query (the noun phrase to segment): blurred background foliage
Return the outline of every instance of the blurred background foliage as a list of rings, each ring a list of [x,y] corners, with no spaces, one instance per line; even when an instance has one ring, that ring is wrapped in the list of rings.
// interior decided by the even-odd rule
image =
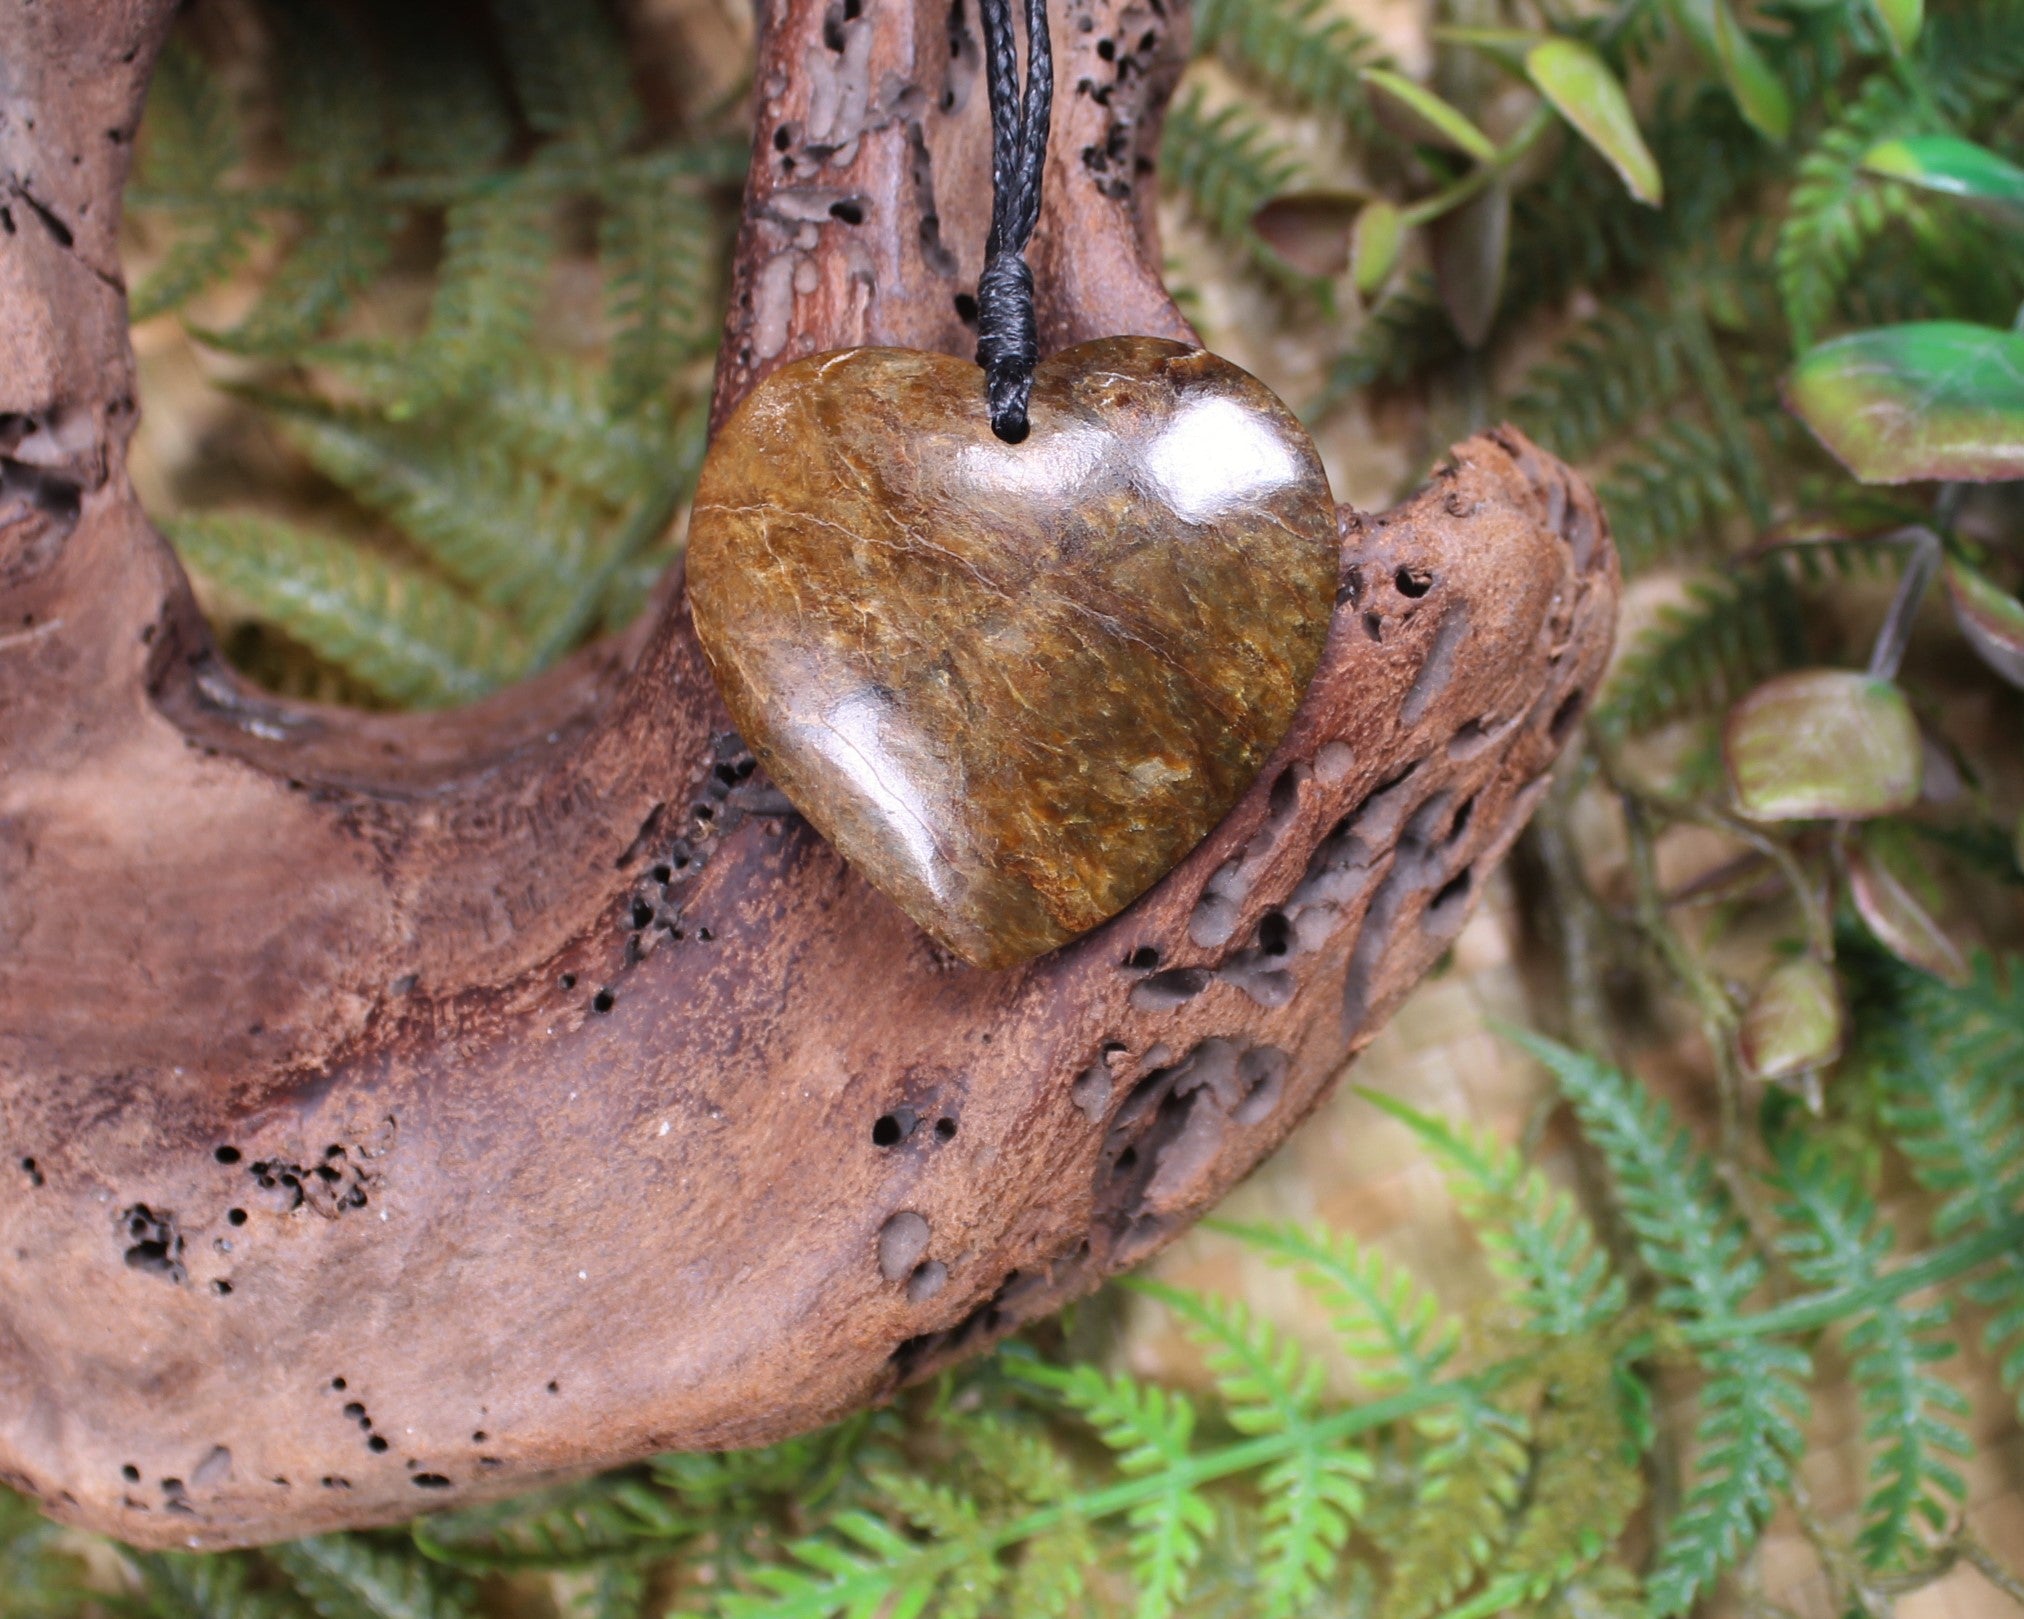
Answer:
[[[142,1556],[0,1509],[0,1617],[114,1613],[193,1619],[455,1619],[473,1616],[1327,1615],[1977,1613],[2024,1600],[2024,983],[2017,976],[2024,542],[2024,0],[1199,0],[1192,65],[1161,148],[1170,276],[1208,339],[1304,409],[1344,499],[1380,506],[1417,481],[1450,438],[1507,418],[1587,470],[1604,494],[1631,586],[1619,661],[1536,825],[1428,999],[1473,993],[1513,1025],[1422,1072],[1374,1048],[1343,1098],[1232,1202],[1286,1216],[1225,1225],[1002,1352],[824,1433],[757,1453],[664,1459],[510,1503],[242,1555]],[[241,666],[280,691],[378,705],[454,703],[530,672],[633,617],[674,553],[697,464],[743,143],[744,9],[702,0],[500,0],[474,7],[199,0],[180,22],[143,125],[128,233],[146,417],[136,471]],[[1381,1217],[1395,1186],[1352,1162],[1374,1140],[1436,1190]]]

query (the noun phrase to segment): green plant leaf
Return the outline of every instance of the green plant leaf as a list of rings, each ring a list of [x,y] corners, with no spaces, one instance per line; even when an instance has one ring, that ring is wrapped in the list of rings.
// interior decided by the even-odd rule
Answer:
[[[1591,47],[1570,38],[1550,38],[1527,53],[1526,68],[1533,83],[1561,114],[1615,169],[1635,198],[1655,207],[1663,201],[1664,187],[1661,172],[1642,136],[1622,86],[1606,62]]]
[[[1831,966],[1810,956],[1781,963],[1765,976],[1743,1014],[1738,1036],[1743,1061],[1756,1078],[1777,1081],[1788,1080],[1832,1062],[1841,1052],[1846,1026],[1838,986]]]
[[[1963,635],[1986,664],[2014,686],[2024,687],[2024,605],[1969,563],[1957,557],[1946,561],[1943,578],[1950,606]]]
[[[1883,142],[1870,149],[1862,159],[1863,171],[1972,202],[1994,204],[2009,210],[2024,210],[2024,168],[1986,147],[1950,134],[1912,135]]]
[[[1934,918],[1916,891],[1923,877],[1907,851],[1892,846],[1890,841],[1865,836],[1849,849],[1847,859],[1850,897],[1855,909],[1876,940],[1903,962],[1948,983],[1965,983],[1969,977],[1968,964],[1947,930]]]
[[[1530,50],[1552,36],[1534,30],[1504,27],[1472,27],[1456,26],[1433,28],[1432,37],[1437,43],[1458,45],[1478,51],[1518,78],[1527,78],[1525,59]]]
[[[1390,112],[1406,138],[1451,149],[1484,163],[1496,159],[1497,145],[1465,115],[1428,88],[1387,68],[1365,68],[1363,80],[1383,96],[1380,105]]]
[[[1870,0],[1895,53],[1901,56],[1908,55],[1919,38],[1924,20],[1924,0]]]
[[[269,1553],[323,1619],[468,1619],[475,1611],[475,1594],[467,1579],[425,1561],[418,1552],[388,1550],[360,1536],[339,1534],[296,1540]]]
[[[1428,226],[1437,285],[1441,300],[1457,335],[1468,348],[1479,348],[1487,341],[1501,302],[1508,263],[1512,196],[1509,185],[1501,179],[1490,184],[1464,204],[1440,216]]]
[[[1903,692],[1893,683],[1854,671],[1815,669],[1774,677],[1733,707],[1724,728],[1724,757],[1737,807],[1748,817],[1762,821],[1868,818],[1902,811],[1917,800],[1922,780],[1922,751],[1916,723]]]
[[[1832,340],[1805,353],[1785,386],[1791,409],[1857,478],[1874,484],[1922,480],[1999,481],[2024,478],[2024,334],[1952,321],[1929,321],[1877,328]]]
[[[1386,198],[1374,198],[1366,204],[1357,217],[1352,231],[1351,266],[1353,281],[1358,293],[1365,298],[1373,297],[1390,277],[1397,263],[1404,242],[1404,229],[1400,210]]]
[[[455,703],[480,697],[521,672],[525,648],[503,619],[415,569],[391,561],[362,546],[263,517],[206,515],[182,518],[165,525],[176,547],[198,574],[393,702],[420,705]]]
[[[1791,100],[1781,79],[1762,55],[1725,0],[1712,0],[1712,24],[1717,60],[1728,88],[1749,123],[1773,141],[1783,142],[1790,136],[1793,114]]]

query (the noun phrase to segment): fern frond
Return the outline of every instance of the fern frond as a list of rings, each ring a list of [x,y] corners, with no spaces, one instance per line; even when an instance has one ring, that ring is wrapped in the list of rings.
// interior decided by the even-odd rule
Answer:
[[[1421,1420],[1419,1430],[1432,1444],[1420,1463],[1417,1490],[1401,1543],[1394,1550],[1391,1580],[1380,1609],[1380,1619],[1423,1619],[1445,1608],[1481,1574],[1504,1539],[1531,1463],[1523,1415],[1479,1398]]]
[[[1639,735],[1682,718],[1719,711],[1769,675],[1799,665],[1807,653],[1799,598],[1783,568],[1765,565],[1695,581],[1684,602],[1665,608],[1640,637],[1611,676],[1589,723],[1614,739]]]
[[[642,1565],[615,1560],[597,1562],[592,1572],[581,1578],[565,1596],[564,1611],[568,1619],[645,1619],[645,1608],[649,1590],[649,1574]]]
[[[7,1576],[0,1588],[0,1619],[72,1619],[92,1601],[88,1572],[74,1542],[55,1524],[41,1515],[30,1500],[0,1485],[0,1568]]]
[[[1811,347],[1868,242],[1904,211],[1909,198],[1905,188],[1879,183],[1861,172],[1862,157],[1880,141],[1917,130],[1920,119],[1905,89],[1893,75],[1879,74],[1869,77],[1856,101],[1830,126],[1800,162],[1775,251],[1776,277],[1795,349]]]
[[[245,1557],[226,1554],[196,1555],[160,1552],[135,1559],[155,1619],[306,1619],[307,1609],[288,1592],[264,1589],[253,1583],[255,1565]],[[11,1612],[0,1598],[0,1613]],[[13,1564],[7,1564],[7,1573],[14,1574]]]
[[[273,1549],[267,1554],[283,1571],[322,1619],[469,1619],[475,1612],[475,1590],[465,1578],[430,1564],[419,1555],[392,1551],[356,1535],[328,1535],[294,1541]]]
[[[419,1519],[410,1530],[419,1549],[437,1561],[475,1572],[563,1566],[652,1548],[664,1556],[699,1525],[636,1476],[612,1475],[600,1479],[538,1491],[509,1500]]]
[[[212,584],[392,701],[426,706],[470,700],[517,676],[524,662],[523,644],[501,618],[418,572],[341,541],[270,519],[247,516],[188,516],[165,526],[183,558]]]
[[[488,171],[505,158],[515,138],[512,111],[481,35],[443,7],[406,5],[400,0],[373,0],[369,8],[375,34],[383,43],[392,152],[404,168],[414,172],[473,174]]]
[[[1621,1314],[1627,1302],[1625,1288],[1572,1195],[1525,1161],[1517,1150],[1478,1128],[1425,1114],[1381,1093],[1360,1089],[1362,1097],[1411,1129],[1435,1159],[1460,1210],[1484,1246],[1491,1269],[1516,1300],[1533,1331],[1549,1337],[1565,1337],[1594,1332]]]
[[[1947,1457],[1963,1457],[1971,1450],[1959,1421],[1969,1410],[1964,1396],[1925,1369],[1954,1352],[1946,1333],[1953,1313],[1946,1300],[1919,1306],[1900,1301],[1862,1310],[1851,1318],[1847,1333],[1851,1372],[1866,1419],[1864,1438],[1877,1448],[1859,1547],[1871,1567],[1891,1568],[1920,1550],[1919,1524],[1938,1531],[1965,1499],[1965,1482]],[[1801,1279],[1816,1287],[1859,1289],[1876,1283],[1894,1236],[1854,1177],[1834,1163],[1818,1142],[1789,1139],[1778,1143],[1776,1185],[1785,1229],[1778,1244]]]
[[[1615,1070],[1535,1035],[1512,1036],[1548,1067],[1610,1169],[1626,1223],[1659,1283],[1658,1303],[1670,1313],[1717,1322],[1734,1320],[1763,1276],[1763,1266],[1710,1164],[1672,1118],[1671,1109]],[[1667,1527],[1649,1586],[1655,1613],[1681,1613],[1755,1538],[1788,1485],[1803,1441],[1808,1356],[1794,1346],[1744,1337],[1706,1351],[1694,1479],[1682,1509]]]
[[[616,507],[625,505],[641,490],[657,487],[678,457],[674,444],[686,427],[660,402],[624,413],[616,411],[605,382],[594,369],[558,356],[535,355],[490,381],[477,397],[465,402],[473,433],[480,433],[502,453],[565,481],[587,494],[601,493]]]
[[[1361,134],[1372,128],[1368,92],[1361,76],[1363,68],[1383,65],[1388,59],[1372,36],[1321,0],[1204,0],[1194,8],[1194,44],[1198,51],[1214,51],[1233,69],[1271,92],[1278,101],[1342,120]]]
[[[718,235],[708,208],[692,195],[649,177],[631,177],[605,192],[600,227],[600,250],[611,339],[610,384],[612,409],[622,415],[666,394],[680,366],[706,351],[716,336]]]
[[[446,216],[444,246],[428,323],[412,357],[412,378],[402,410],[412,412],[445,395],[455,394],[518,360],[534,329],[546,288],[552,248],[550,222],[552,203],[544,188],[526,176],[506,176],[473,196],[453,203]]]
[[[1998,1229],[2024,1210],[2024,1110],[2013,1064],[2016,1026],[1989,1017],[1993,980],[1963,992],[1870,950],[1855,950],[1848,954],[1863,993],[1852,998],[1859,1011],[1862,1055],[1883,1096],[1886,1121],[1918,1180],[1940,1200],[1932,1228],[1942,1237],[1974,1229]],[[1964,1285],[1965,1296],[1990,1312],[1984,1338],[1998,1359],[2001,1377],[2024,1411],[2024,1255],[2008,1254]]]
[[[1217,1227],[1265,1255],[1269,1262],[1289,1270],[1327,1308],[1335,1332],[1360,1381],[1374,1390],[1425,1389],[1436,1381],[1456,1350],[1460,1334],[1435,1301],[1407,1272],[1345,1234],[1309,1231],[1295,1226],[1260,1227],[1216,1223]]]
[[[1241,1434],[1285,1434],[1300,1441],[1292,1452],[1266,1469],[1260,1480],[1262,1529],[1259,1574],[1266,1615],[1291,1615],[1305,1610],[1332,1577],[1351,1527],[1364,1508],[1363,1483],[1372,1472],[1369,1456],[1355,1447],[1320,1440],[1310,1433],[1325,1375],[1287,1337],[1234,1301],[1216,1300],[1139,1279],[1128,1286],[1164,1304],[1203,1348],[1229,1421]]]
[[[387,518],[467,590],[530,629],[549,613],[596,549],[596,520],[583,501],[550,486],[532,467],[516,466],[481,434],[456,421],[388,421],[364,411],[342,411],[305,399],[263,395],[261,401],[315,467],[368,508]]]
[[[1168,113],[1161,142],[1160,167],[1165,180],[1185,196],[1196,215],[1220,239],[1268,277],[1288,286],[1309,284],[1271,251],[1251,222],[1260,207],[1290,187],[1300,172],[1294,160],[1241,104],[1232,103],[1210,113],[1198,89],[1175,101]]]
[[[223,89],[209,67],[185,44],[173,40],[163,53],[150,84],[135,175],[135,188],[184,199],[168,221],[176,234],[166,254],[133,293],[129,315],[136,323],[175,309],[228,276],[242,260],[259,229],[255,214],[223,192],[223,180],[241,161],[236,120]]]
[[[297,354],[331,328],[387,266],[403,216],[368,194],[336,197],[293,241],[284,260],[263,289],[258,302],[241,323],[224,332],[201,331],[204,341],[234,353],[285,358]]]
[[[1737,509],[1741,501],[1727,447],[1718,435],[1690,417],[1674,416],[1643,437],[1597,480],[1597,491],[1608,514],[1626,572],[1697,549],[1717,533],[1720,523]]]
[[[1551,356],[1530,370],[1508,405],[1512,417],[1524,431],[1563,458],[1585,459],[1668,403],[1681,388],[1683,368],[1682,338],[1675,320],[1643,298],[1632,296],[1607,305],[1560,340]]]
[[[1527,1612],[1537,1619],[1646,1619],[1650,1609],[1638,1575],[1611,1558],[1557,1586]]]
[[[1139,1596],[1137,1619],[1165,1619],[1178,1610],[1215,1520],[1214,1509],[1183,1473],[1195,1424],[1194,1404],[1183,1394],[1121,1376],[1108,1376],[1087,1364],[1065,1370],[1037,1364],[1023,1369],[1021,1374],[1054,1390],[1068,1407],[1089,1422],[1116,1455],[1121,1470],[1130,1478],[1164,1477],[1164,1486],[1158,1495],[1131,1508],[1127,1517],[1131,1565]]]
[[[607,158],[621,153],[641,131],[643,118],[624,45],[604,8],[561,0],[492,0],[516,94],[530,124],[539,134],[581,149],[595,158]]]
[[[1452,363],[1463,351],[1429,273],[1416,270],[1369,310],[1347,348],[1331,361],[1322,393],[1307,412],[1310,417],[1323,417],[1365,388],[1397,385]]]
[[[1497,1575],[1535,1596],[1573,1580],[1616,1544],[1643,1499],[1645,1488],[1638,1443],[1625,1412],[1623,1373],[1606,1344],[1574,1337],[1551,1360],[1544,1400],[1534,1423],[1534,1463],[1520,1520],[1497,1563]]]
[[[1022,1550],[1008,1589],[1008,1611],[1022,1619],[1067,1619],[1084,1613],[1090,1573],[1097,1563],[1097,1545],[1086,1524],[1073,1519],[1064,1526],[1029,1540]]]
[[[1627,1222],[1644,1260],[1660,1281],[1659,1305],[1671,1312],[1720,1321],[1734,1318],[1764,1275],[1762,1262],[1749,1247],[1746,1232],[1709,1162],[1673,1118],[1670,1108],[1620,1072],[1582,1054],[1526,1031],[1512,1031],[1510,1038],[1547,1067],[1608,1166]]]
[[[1802,1349],[1766,1340],[1744,1340],[1704,1354],[1708,1380],[1701,1392],[1692,1482],[1683,1508],[1667,1526],[1658,1562],[1648,1578],[1652,1610],[1659,1614],[1684,1614],[1715,1580],[1750,1547],[1791,1485],[1795,1461],[1803,1447],[1808,1401],[1804,1385],[1811,1364]]]

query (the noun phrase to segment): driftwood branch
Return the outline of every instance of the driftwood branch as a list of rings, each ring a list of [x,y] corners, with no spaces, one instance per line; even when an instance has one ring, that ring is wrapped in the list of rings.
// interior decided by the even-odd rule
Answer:
[[[1514,433],[1472,439],[1421,495],[1385,518],[1343,514],[1342,607],[1324,668],[1277,758],[1225,825],[1112,925],[1022,970],[980,975],[944,960],[757,779],[709,684],[677,591],[637,634],[497,699],[451,715],[375,717],[276,701],[247,689],[218,659],[175,560],[136,504],[124,464],[136,407],[115,234],[120,187],[167,0],[0,7],[0,1127],[0,1472],[60,1517],[147,1544],[221,1545],[385,1520],[666,1449],[756,1442],[836,1416],[1082,1292],[1180,1230],[1285,1136],[1461,927],[1485,873],[1517,833],[1604,662],[1616,593],[1614,561],[1591,493]],[[962,4],[776,0],[763,25],[756,139],[718,409],[789,357],[867,340],[963,351],[988,199],[978,54]],[[1162,0],[1064,0],[1050,195],[1034,255],[1048,345],[1121,331],[1186,336],[1155,272],[1149,155],[1183,42]]]

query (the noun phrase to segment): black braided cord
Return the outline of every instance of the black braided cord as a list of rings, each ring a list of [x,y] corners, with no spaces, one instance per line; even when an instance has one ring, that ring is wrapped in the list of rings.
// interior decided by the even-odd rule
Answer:
[[[1027,407],[1038,354],[1031,271],[1023,255],[1038,218],[1053,87],[1053,75],[1046,0],[1025,0],[1028,58],[1026,88],[1021,96],[1010,0],[979,0],[984,39],[993,142],[993,209],[985,262],[978,285],[978,362],[984,371],[992,426],[999,439],[1016,444],[1028,433]]]

